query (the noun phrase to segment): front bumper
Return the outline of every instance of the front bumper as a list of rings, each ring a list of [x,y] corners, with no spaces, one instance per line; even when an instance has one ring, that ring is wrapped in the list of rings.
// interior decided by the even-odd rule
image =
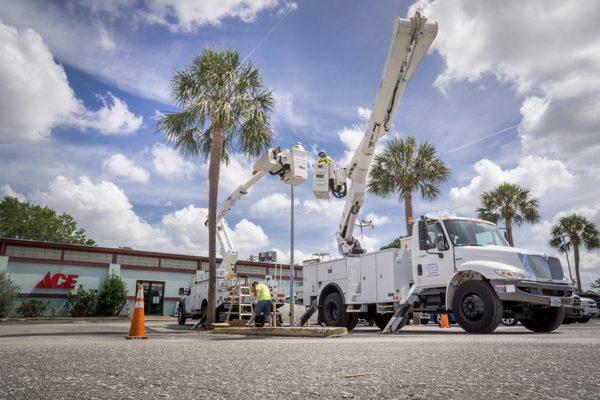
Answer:
[[[500,300],[549,306],[553,305],[553,299],[560,299],[560,306],[566,306],[571,305],[573,301],[573,290],[572,286],[565,284],[538,282],[519,280],[492,280],[491,283],[495,290]]]
[[[594,307],[584,307],[583,312],[583,316],[586,317],[596,318],[597,317],[600,315],[600,311],[598,308]]]

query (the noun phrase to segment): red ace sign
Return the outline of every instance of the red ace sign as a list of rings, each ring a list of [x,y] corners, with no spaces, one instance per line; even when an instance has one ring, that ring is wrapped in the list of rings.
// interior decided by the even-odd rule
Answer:
[[[36,286],[36,288],[42,288],[69,289],[67,290],[74,289],[77,282],[78,275],[73,274],[65,275],[61,273],[57,273],[53,275],[49,272],[39,282]]]

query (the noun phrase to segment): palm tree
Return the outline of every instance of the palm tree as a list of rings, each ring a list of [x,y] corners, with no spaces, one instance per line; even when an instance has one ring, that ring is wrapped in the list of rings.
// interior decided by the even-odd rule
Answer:
[[[270,145],[273,135],[270,125],[270,116],[273,106],[272,92],[263,88],[259,71],[249,63],[241,63],[238,51],[206,49],[185,69],[176,71],[171,81],[170,89],[172,100],[181,108],[180,112],[165,115],[159,119],[159,125],[164,134],[164,138],[185,156],[201,155],[204,159],[210,156],[208,176],[209,180],[208,221],[209,243],[209,299],[206,318],[207,326],[211,327],[215,320],[216,294],[216,218],[218,187],[221,160],[228,161],[228,152],[239,151],[252,156],[258,156]]]
[[[383,152],[375,155],[374,163],[369,174],[368,191],[378,196],[387,197],[397,194],[399,201],[404,200],[406,229],[408,236],[412,235],[412,225],[413,209],[412,200],[414,191],[420,191],[422,197],[429,200],[437,199],[440,191],[440,185],[448,179],[450,171],[438,156],[435,147],[428,143],[424,143],[417,147],[415,138],[409,136],[405,140],[395,138],[389,141]]]
[[[505,223],[508,240],[510,245],[514,246],[513,232],[512,227],[514,223],[520,226],[523,222],[535,223],[540,220],[539,209],[539,202],[536,198],[530,197],[529,190],[515,184],[503,183],[487,192],[483,192],[481,196],[482,206],[476,210],[480,218],[497,224],[501,219]]]
[[[580,258],[579,248],[582,244],[589,250],[600,248],[600,234],[594,223],[591,222],[584,217],[575,213],[560,218],[557,225],[552,227],[550,245],[558,249],[562,252],[567,252],[572,246],[574,253],[575,267],[578,291],[582,291],[579,266]]]

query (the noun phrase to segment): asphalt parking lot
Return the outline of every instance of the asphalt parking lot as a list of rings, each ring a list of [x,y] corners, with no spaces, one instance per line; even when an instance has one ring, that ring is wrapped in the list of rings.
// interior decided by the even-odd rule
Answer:
[[[91,399],[120,398],[143,399],[178,398],[186,399],[273,398],[387,398],[392,399],[461,398],[485,399],[511,398],[597,399],[600,395],[598,368],[600,357],[600,321],[596,320],[586,324],[565,325],[552,334],[533,334],[520,327],[500,328],[492,335],[469,335],[459,328],[443,329],[433,327],[411,326],[394,335],[382,335],[369,328],[359,328],[346,337],[325,339],[249,337],[222,335],[191,331],[170,321],[148,322],[149,340],[124,340],[128,328],[127,321],[98,323],[0,324],[0,399],[53,399],[74,398]]]

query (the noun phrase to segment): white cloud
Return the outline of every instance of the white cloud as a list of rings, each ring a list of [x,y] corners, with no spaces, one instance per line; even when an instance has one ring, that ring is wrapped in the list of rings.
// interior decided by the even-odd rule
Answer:
[[[50,182],[47,191],[34,193],[34,200],[50,207],[60,212],[66,212],[72,215],[88,232],[90,237],[94,238],[106,245],[115,246],[131,245],[136,248],[153,248],[158,249],[168,247],[168,242],[161,230],[152,226],[140,218],[134,211],[131,203],[123,191],[112,182],[104,181],[94,184],[88,176],[81,176],[77,182],[63,176],[59,176]]]
[[[533,156],[527,156],[520,159],[519,163],[515,168],[503,170],[500,166],[489,160],[483,159],[473,165],[476,174],[466,186],[451,188],[449,196],[457,205],[457,211],[471,214],[479,204],[481,193],[504,182],[514,183],[528,188],[534,197],[539,197],[558,189],[571,187],[574,183],[576,177],[568,171],[563,162],[546,158]]]
[[[0,40],[3,44],[3,50],[0,54],[0,118],[2,122],[0,128],[0,137],[4,138],[37,141],[48,138],[53,128],[60,125],[72,125],[84,129],[91,128],[105,134],[126,134],[134,132],[141,126],[143,119],[136,116],[128,110],[127,104],[110,93],[105,97],[100,97],[103,105],[98,111],[88,111],[76,97],[69,84],[63,67],[56,63],[41,37],[34,30],[26,29],[21,31],[0,23]]]
[[[306,119],[299,113],[294,104],[294,98],[292,94],[288,92],[278,91],[273,92],[274,102],[274,115],[273,117],[276,123],[280,120],[294,127],[301,127],[307,125]]]
[[[68,82],[63,67],[55,63],[52,55],[41,38],[34,30],[28,29],[21,31],[0,23],[0,41],[2,48],[0,55],[0,122],[0,137],[14,139],[21,139],[35,141],[47,138],[50,134],[52,128],[64,122],[69,117],[78,111],[80,106]]]
[[[5,184],[1,186],[0,187],[0,199],[4,198],[5,196],[9,196],[14,197],[21,201],[26,201],[26,197],[23,195],[13,190],[13,189],[10,185],[6,184]]]
[[[202,1],[190,0],[150,0],[148,3],[148,8],[144,13],[145,19],[150,23],[154,23],[166,26],[173,31],[177,31],[190,32],[203,25],[219,25],[225,18],[236,18],[246,22],[252,22],[260,12],[267,10],[274,9],[281,4],[278,0],[230,0],[226,1],[216,0],[206,0]]]
[[[192,251],[204,254],[208,251],[208,231],[204,223],[206,220],[208,212],[206,208],[200,208],[190,204],[189,206],[166,215],[162,219],[162,224],[167,236],[173,245],[182,251]],[[260,226],[253,223],[247,219],[243,219],[235,225],[231,231],[233,244],[235,249],[243,253],[252,252],[256,253],[268,245],[269,241],[268,237]]]
[[[267,236],[264,232],[261,227],[246,219],[242,219],[239,223],[235,225],[233,232],[235,247],[241,251],[255,251],[263,249],[268,245],[269,241]]]
[[[98,110],[92,111],[87,110],[76,116],[72,123],[79,126],[84,129],[89,128],[94,129],[102,134],[109,135],[127,135],[135,132],[141,127],[143,120],[143,116],[137,116],[130,111],[126,103],[109,92],[106,96],[97,96],[103,105]]]
[[[335,200],[331,199],[327,200],[317,199],[312,200],[305,200],[302,204],[303,208],[302,212],[313,222],[313,225],[324,225],[330,227],[341,218],[345,205],[345,201],[341,200]]]
[[[109,51],[116,49],[116,45],[112,36],[110,32],[106,29],[104,25],[100,24],[98,27],[99,40],[99,44],[102,49]]]
[[[147,183],[150,177],[149,172],[143,168],[138,166],[124,155],[119,153],[112,155],[103,161],[103,171],[113,177],[118,177],[135,182]]]
[[[600,76],[597,72],[600,65],[600,30],[596,28],[600,15],[600,3],[593,0],[573,2],[538,0],[528,1],[526,7],[519,0],[491,3],[475,2],[471,0],[419,0],[409,9],[409,14],[420,8],[427,17],[439,23],[440,33],[432,45],[445,60],[446,68],[434,83],[445,91],[452,82],[462,80],[477,81],[487,74],[495,76],[499,81],[512,83],[518,95],[529,94],[535,95],[526,99],[521,110],[523,118],[519,132],[526,150],[540,154],[553,154],[557,156],[575,156],[570,161],[581,161],[581,150],[593,157],[600,146],[599,134],[600,114],[597,99],[600,95]]]
[[[285,210],[289,211],[291,202],[290,198],[287,194],[283,193],[273,193],[259,200],[250,207],[251,214],[262,216],[270,216],[281,212]],[[299,203],[299,201],[297,200],[294,202]]]
[[[358,107],[357,109],[357,113],[360,118],[365,120],[369,120],[372,110],[369,108]]]
[[[153,168],[158,175],[169,178],[191,178],[197,169],[195,165],[191,162],[186,160],[181,156],[172,148],[166,145],[158,143],[153,146],[151,151],[153,158]]]
[[[390,222],[390,218],[388,216],[375,214],[377,213],[370,212],[365,216],[365,220],[370,221],[372,221],[373,226],[383,225],[388,223]]]
[[[228,165],[224,163],[221,165],[219,181],[219,190],[225,195],[227,195],[239,186],[247,181],[251,178],[253,169],[253,161],[249,159],[249,158],[239,154],[230,154]],[[208,162],[203,168],[208,172]]]
[[[104,181],[94,183],[87,175],[75,180],[59,176],[50,182],[46,191],[38,191],[33,194],[33,202],[46,205],[60,212],[66,212],[72,215],[87,232],[89,236],[95,239],[99,244],[109,246],[119,246],[128,245],[138,249],[146,249],[156,251],[173,251],[190,254],[206,255],[208,247],[208,232],[204,223],[207,216],[207,209],[190,205],[163,216],[161,222],[155,225],[150,224],[136,214],[131,203],[123,191],[112,182]],[[246,219],[242,219],[232,228],[232,237],[235,248],[243,254],[255,253],[267,247],[270,240],[261,227]]]

